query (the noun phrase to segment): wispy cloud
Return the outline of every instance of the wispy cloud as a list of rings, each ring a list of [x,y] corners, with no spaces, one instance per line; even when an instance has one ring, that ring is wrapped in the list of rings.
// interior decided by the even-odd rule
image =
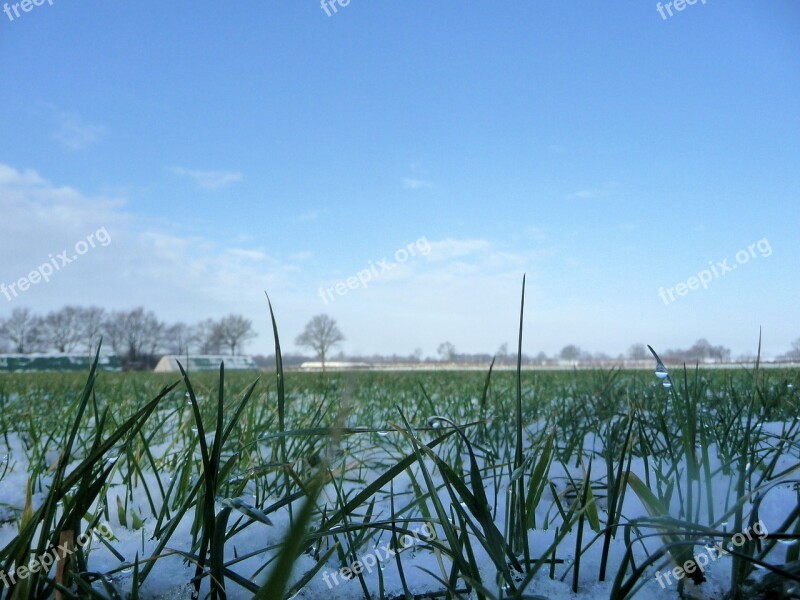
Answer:
[[[312,210],[307,212],[300,214],[298,218],[301,221],[312,221],[318,219],[322,215],[324,211],[318,210]]]
[[[549,239],[548,232],[544,229],[540,227],[534,226],[527,226],[524,230],[526,236],[532,240],[541,242]]]
[[[76,115],[67,113],[59,113],[57,117],[58,121],[57,129],[53,135],[53,139],[66,148],[72,150],[83,150],[94,144],[101,142],[107,130],[104,126],[86,122]]]
[[[1,247],[15,249],[0,265],[0,282],[15,281],[46,260],[48,255],[73,246],[91,232],[105,226],[115,241],[101,252],[94,252],[70,268],[70,273],[30,292],[25,299],[32,309],[44,311],[55,309],[64,303],[86,303],[86,288],[99,281],[105,282],[90,301],[111,309],[141,304],[156,310],[162,318],[190,321],[235,311],[251,315],[261,331],[269,331],[271,326],[263,308],[263,290],[273,291],[292,306],[298,266],[272,256],[260,247],[242,243],[227,244],[197,235],[160,230],[156,224],[126,212],[126,203],[120,199],[88,196],[76,189],[52,183],[34,171],[21,170],[0,162],[0,203],[5,219],[0,219]]]
[[[588,199],[588,200],[606,197],[610,195],[612,191],[619,185],[615,182],[609,182],[599,187],[583,189],[566,195],[564,199],[571,200],[581,200]]]
[[[220,171],[187,169],[182,167],[172,167],[171,172],[179,176],[188,177],[193,180],[201,187],[208,189],[217,189],[231,185],[242,181],[243,177],[242,173],[238,171]]]
[[[414,178],[403,178],[403,184],[405,188],[415,190],[430,187],[431,183],[425,180]]]

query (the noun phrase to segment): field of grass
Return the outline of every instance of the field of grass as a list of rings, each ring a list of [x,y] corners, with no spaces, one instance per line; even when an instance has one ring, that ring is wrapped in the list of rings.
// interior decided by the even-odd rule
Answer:
[[[668,366],[670,374],[658,373],[653,371],[494,372],[371,373],[189,373],[186,377],[154,374],[0,375],[0,582],[0,598],[192,598],[446,598],[679,597],[679,593],[711,598],[761,597],[750,586],[759,580],[791,598],[800,581],[793,563],[800,553],[800,446],[797,371],[747,369],[721,371]],[[54,562],[52,549],[60,546],[63,558]]]

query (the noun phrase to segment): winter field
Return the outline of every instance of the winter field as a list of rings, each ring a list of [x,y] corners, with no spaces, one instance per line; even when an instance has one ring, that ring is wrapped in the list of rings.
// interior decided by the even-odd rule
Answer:
[[[668,365],[669,374],[655,371],[646,371],[490,372],[343,373],[190,373],[185,377],[164,374],[0,375],[0,598],[192,598],[328,598],[332,599],[690,597],[792,597],[797,583],[800,526],[800,439],[797,407],[800,372],[749,368],[717,370]],[[766,586],[783,595],[767,596]]]

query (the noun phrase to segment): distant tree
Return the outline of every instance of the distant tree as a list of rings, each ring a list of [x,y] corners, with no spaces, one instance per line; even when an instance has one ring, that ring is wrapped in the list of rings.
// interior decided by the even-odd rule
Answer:
[[[15,308],[8,319],[4,320],[0,329],[0,334],[9,342],[13,352],[22,354],[45,351],[46,345],[43,336],[42,319],[33,315],[28,308]]]
[[[731,353],[729,349],[723,346],[713,346],[706,338],[701,338],[694,343],[689,349],[667,350],[661,354],[663,358],[674,361],[691,363],[696,362],[707,362],[711,360],[718,362],[724,362],[730,360]]]
[[[307,324],[303,332],[295,339],[295,344],[301,347],[308,348],[314,351],[321,361],[323,370],[325,365],[325,361],[331,348],[345,340],[344,336],[338,327],[335,320],[326,314],[321,314],[313,317]]]
[[[628,357],[632,360],[637,361],[646,360],[651,356],[645,345],[641,343],[637,343],[630,346],[628,350]]]
[[[204,355],[220,353],[222,344],[220,336],[220,331],[217,323],[211,319],[206,319],[196,324],[192,329],[191,340],[191,344],[196,348],[198,353]]]
[[[81,340],[81,324],[79,318],[79,307],[73,306],[66,306],[57,311],[52,311],[46,315],[42,321],[42,336],[48,346],[61,353],[68,353],[74,351],[78,346]]]
[[[143,344],[144,352],[149,362],[155,362],[157,355],[161,353],[166,343],[166,324],[158,319],[151,311],[143,323],[144,329],[144,340]]]
[[[687,352],[687,357],[689,360],[704,361],[709,358],[711,358],[714,350],[713,346],[704,338],[700,338]]]
[[[437,347],[437,352],[440,356],[442,360],[449,362],[453,362],[456,356],[456,349],[454,345],[450,342],[443,342]]]
[[[577,361],[581,355],[581,351],[579,347],[575,345],[571,344],[566,346],[561,350],[559,355],[561,359],[569,361]]]
[[[156,317],[152,311],[146,311],[142,306],[129,311],[116,311],[107,316],[104,327],[104,332],[115,352],[121,355],[125,368],[142,368],[152,363],[157,352],[163,343],[164,325]]]
[[[111,348],[114,353],[121,357],[124,353],[123,343],[124,345],[124,337],[122,323],[123,313],[116,311],[105,315],[104,314],[101,332],[106,345]]]
[[[189,353],[190,345],[193,333],[191,327],[184,323],[179,322],[174,324],[167,326],[164,332],[165,344],[165,350],[171,354],[176,355],[184,355]]]
[[[800,337],[792,343],[792,348],[789,353],[789,358],[800,358]]]
[[[540,351],[536,356],[534,360],[539,364],[542,365],[547,363],[548,359],[548,357],[546,353],[542,351]]]
[[[240,315],[232,314],[220,320],[217,326],[217,334],[222,346],[230,350],[230,354],[234,355],[250,340],[257,336],[253,330],[252,321]]]
[[[721,345],[717,346],[713,346],[711,351],[711,355],[716,361],[720,363],[728,361],[731,355],[731,350]]]
[[[505,362],[509,360],[509,356],[508,343],[504,343],[497,349],[496,356],[497,360],[501,363]]]
[[[418,363],[422,361],[423,355],[423,350],[420,348],[415,348],[413,353],[411,357],[411,362],[416,362]]]
[[[77,307],[76,320],[80,331],[79,335],[81,343],[87,352],[95,351],[104,331],[105,309],[95,306],[89,307]]]

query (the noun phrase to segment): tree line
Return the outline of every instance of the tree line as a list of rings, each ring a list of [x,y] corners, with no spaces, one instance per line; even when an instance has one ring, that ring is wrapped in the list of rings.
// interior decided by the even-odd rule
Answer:
[[[40,316],[25,308],[15,308],[9,317],[0,319],[0,352],[24,354],[47,352],[70,353],[93,353],[102,337],[104,347],[119,356],[125,368],[152,368],[162,354],[240,354],[247,342],[256,336],[251,321],[240,315],[232,314],[218,320],[206,319],[194,324],[163,322],[152,311],[139,307],[130,310],[108,311],[99,307],[66,306]]]

